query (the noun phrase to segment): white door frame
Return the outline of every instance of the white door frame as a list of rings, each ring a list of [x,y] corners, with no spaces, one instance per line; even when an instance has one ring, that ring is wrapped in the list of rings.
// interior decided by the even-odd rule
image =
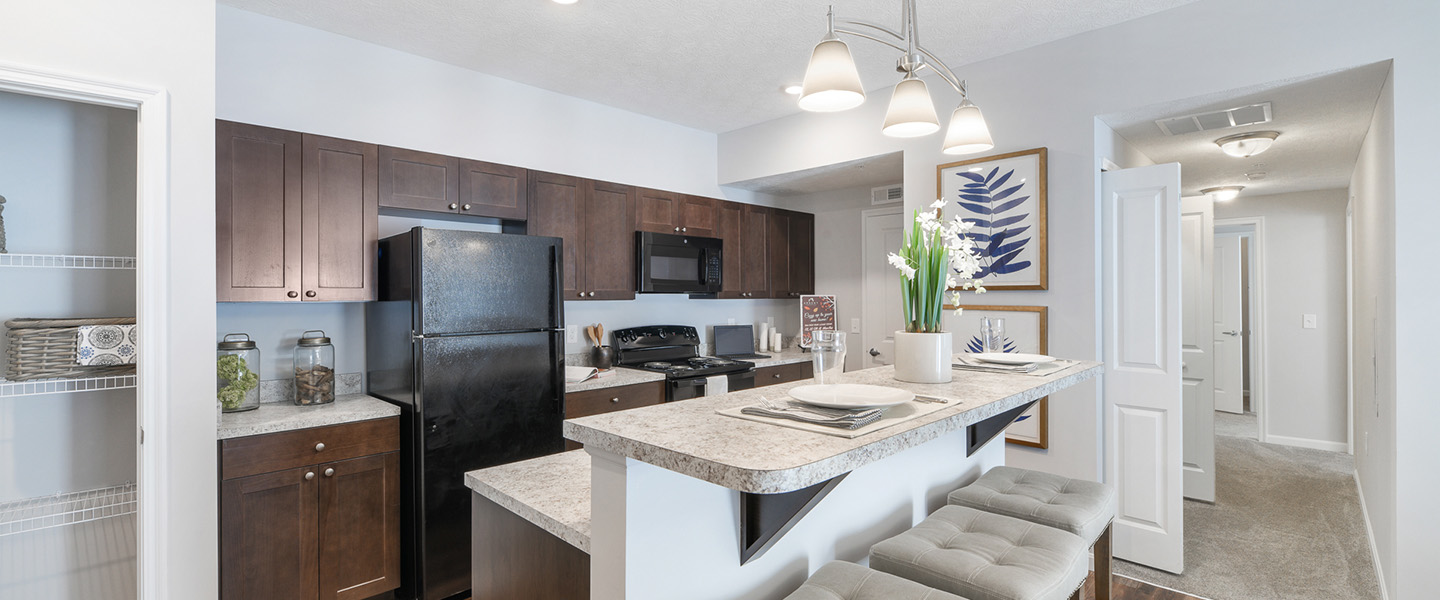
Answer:
[[[166,494],[172,478],[168,470],[170,427],[167,417],[169,404],[166,344],[158,341],[169,339],[168,289],[169,152],[169,125],[168,94],[164,89],[114,82],[0,63],[0,91],[133,110],[137,111],[137,320],[142,338],[153,342],[139,346],[136,397],[138,425],[143,443],[137,443],[138,598],[169,598],[165,568],[183,562],[170,554],[165,533],[166,516],[170,511]]]
[[[870,239],[867,224],[869,218],[894,215],[898,218],[904,214],[904,205],[896,205],[887,207],[861,210],[862,253],[866,256],[873,256],[872,252],[880,252],[885,249],[871,248],[875,241]],[[860,267],[862,276],[861,285],[860,304],[862,319],[862,345],[861,352],[868,353],[869,349],[876,347],[880,341],[870,339],[871,326],[870,317],[866,305],[866,296],[871,288],[871,277],[862,260]],[[862,355],[862,370],[869,359]]]
[[[1354,319],[1354,210],[1355,198],[1353,194],[1347,201],[1346,210],[1346,331],[1347,383],[1346,388],[1347,410],[1347,452],[1354,456],[1354,390],[1353,377],[1355,372],[1354,353],[1355,342]]]
[[[1265,230],[1265,218],[1261,216],[1215,219],[1216,233],[1244,231],[1249,240],[1247,264],[1248,272],[1247,285],[1249,289],[1248,308],[1250,319],[1250,330],[1245,338],[1249,346],[1250,359],[1251,405],[1257,416],[1257,439],[1261,442],[1267,442],[1268,406],[1268,358],[1266,352],[1267,340],[1265,314],[1266,307],[1264,278]]]

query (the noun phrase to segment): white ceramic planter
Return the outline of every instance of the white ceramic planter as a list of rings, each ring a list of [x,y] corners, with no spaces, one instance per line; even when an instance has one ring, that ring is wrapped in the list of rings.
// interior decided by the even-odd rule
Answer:
[[[898,330],[895,334],[895,378],[902,381],[917,383],[946,383],[952,380],[952,358],[953,336],[949,333],[912,333]]]

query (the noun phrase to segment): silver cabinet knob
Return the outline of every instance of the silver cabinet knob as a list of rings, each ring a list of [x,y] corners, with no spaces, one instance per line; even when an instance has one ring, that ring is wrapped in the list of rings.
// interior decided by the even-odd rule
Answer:
[[[306,297],[312,298],[316,297],[316,292],[312,290],[310,291],[306,291],[305,294]]]
[[[682,232],[688,232],[688,227],[684,227],[680,228],[681,233]]]
[[[681,228],[679,227],[675,227],[674,230],[676,232],[680,232],[681,230]]]
[[[579,292],[578,295],[580,297],[585,297],[585,292]]]
[[[300,294],[296,291],[289,291],[286,295],[290,298],[297,298]]]
[[[452,203],[448,206],[450,210],[454,210],[458,209],[458,204],[454,203]]]
[[[323,442],[321,443],[317,443],[315,447],[315,452],[320,452],[324,450],[326,446]]]
[[[617,396],[616,398],[612,398],[610,401],[613,403],[617,403],[619,402],[619,398]]]
[[[328,468],[324,471],[324,475],[327,477],[331,477],[333,476],[335,472],[333,468]]]
[[[471,205],[469,204],[464,204],[461,208],[461,210],[467,211],[471,209]]]
[[[588,295],[589,297],[593,297],[595,296],[595,292],[591,291],[593,292],[589,292]]]
[[[781,374],[777,374],[779,373],[773,375],[773,378],[777,379],[781,378]]]
[[[307,472],[304,477],[307,481],[309,480],[313,480],[315,476],[314,472]]]

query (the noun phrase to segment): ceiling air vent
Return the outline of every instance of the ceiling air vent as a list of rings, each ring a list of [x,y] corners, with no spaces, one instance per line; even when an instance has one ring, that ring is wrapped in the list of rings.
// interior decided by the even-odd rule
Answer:
[[[903,188],[901,184],[896,184],[888,186],[878,187],[872,189],[872,205],[876,205],[889,204],[903,201]]]
[[[1257,124],[1266,123],[1272,120],[1271,102],[1263,103],[1210,112],[1163,119],[1155,121],[1162,131],[1172,136],[1204,131],[1218,130]]]

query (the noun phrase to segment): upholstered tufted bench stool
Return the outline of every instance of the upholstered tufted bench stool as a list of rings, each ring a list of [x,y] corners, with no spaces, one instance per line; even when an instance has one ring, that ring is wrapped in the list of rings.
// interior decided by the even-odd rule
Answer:
[[[950,505],[942,508],[910,530],[873,546],[870,555],[871,568],[974,600],[1077,600],[1087,575],[1086,542],[1074,534],[1019,519],[962,506]]]
[[[1117,497],[1115,488],[1110,485],[1023,469],[1002,466],[993,468],[973,483],[949,494],[948,504],[964,506],[1028,521],[1073,533],[1094,546],[1097,600],[1111,600],[1111,525],[1116,513]]]
[[[958,596],[855,564],[837,561],[827,564],[818,570],[795,592],[787,596],[785,600],[967,600]]]

